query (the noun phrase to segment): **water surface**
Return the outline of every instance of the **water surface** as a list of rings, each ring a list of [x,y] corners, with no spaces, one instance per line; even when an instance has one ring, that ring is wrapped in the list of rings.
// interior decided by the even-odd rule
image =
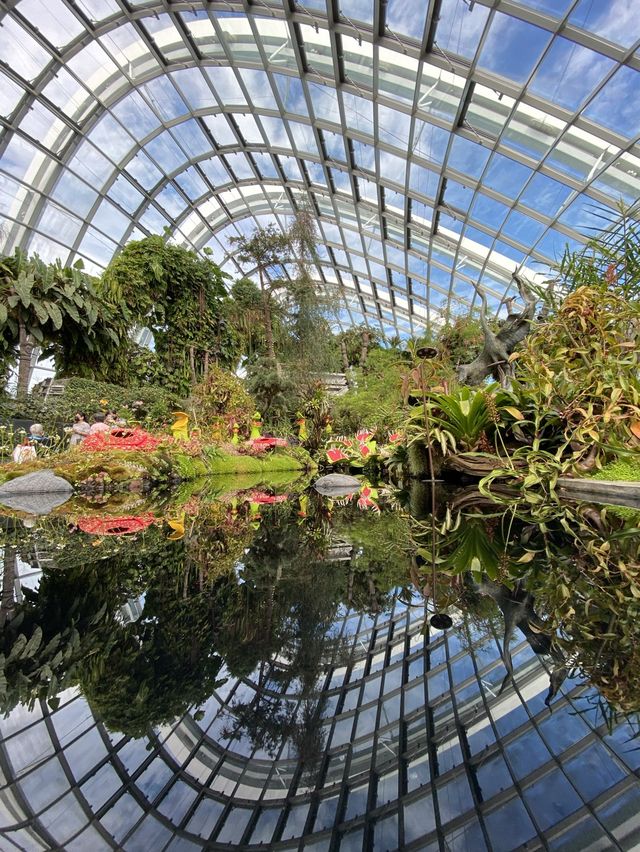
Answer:
[[[5,579],[2,603],[4,666],[0,811],[3,849],[134,850],[241,848],[332,850],[633,849],[640,841],[640,795],[635,715],[609,709],[624,684],[627,711],[634,709],[633,678],[624,668],[626,633],[606,622],[595,655],[584,635],[595,630],[587,615],[555,634],[545,628],[553,594],[541,579],[539,600],[531,592],[532,567],[557,572],[557,583],[584,557],[556,511],[536,521],[468,496],[440,495],[434,521],[423,491],[388,499],[374,491],[347,501],[330,501],[308,492],[260,492],[239,487],[213,499],[187,495],[160,504],[101,508],[102,526],[89,521],[96,511],[77,504],[46,518],[3,518]],[[629,523],[618,519],[606,527],[589,526],[584,540],[612,541]],[[440,631],[429,624],[433,611],[448,611],[454,626]],[[527,570],[530,584],[518,583],[518,570]],[[429,558],[435,551],[438,562],[435,582]],[[424,526],[407,517],[409,507]]]

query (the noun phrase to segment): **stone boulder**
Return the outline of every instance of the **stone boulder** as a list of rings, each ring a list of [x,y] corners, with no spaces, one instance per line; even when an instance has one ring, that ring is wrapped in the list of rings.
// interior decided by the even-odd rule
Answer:
[[[360,489],[362,483],[357,478],[349,475],[339,474],[333,473],[319,478],[314,484],[314,488],[323,496],[336,497],[346,496]]]
[[[73,492],[73,488],[68,481],[56,475],[50,470],[42,470],[20,476],[0,485],[0,504],[12,509],[35,515],[44,515],[66,502]]]

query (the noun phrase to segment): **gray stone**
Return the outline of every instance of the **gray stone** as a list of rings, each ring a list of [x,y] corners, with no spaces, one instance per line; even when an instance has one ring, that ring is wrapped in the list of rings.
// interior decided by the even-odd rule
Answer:
[[[19,494],[8,496],[2,496],[0,503],[4,507],[34,515],[47,515],[54,509],[68,501],[71,495],[70,493],[52,492],[45,493],[23,494]]]
[[[361,482],[357,478],[349,475],[339,474],[329,474],[318,479],[314,484],[314,487],[321,495],[334,497],[345,496],[361,488]]]
[[[22,494],[45,493],[69,493],[73,492],[73,487],[67,480],[57,475],[51,469],[43,469],[11,479],[0,486],[0,497],[7,495]]]
[[[20,476],[5,483],[0,486],[0,503],[6,507],[36,515],[43,515],[67,501],[73,492],[73,488],[68,481],[56,475],[50,470],[42,470]]]

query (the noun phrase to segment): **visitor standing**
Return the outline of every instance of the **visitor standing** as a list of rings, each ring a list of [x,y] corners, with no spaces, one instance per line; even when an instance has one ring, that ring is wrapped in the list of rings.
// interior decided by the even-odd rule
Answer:
[[[44,426],[40,423],[33,423],[30,427],[30,440],[35,443],[41,443],[46,440],[44,432]]]
[[[89,435],[91,427],[85,414],[81,412],[76,412],[71,430],[70,446],[76,446],[84,441],[85,438]]]

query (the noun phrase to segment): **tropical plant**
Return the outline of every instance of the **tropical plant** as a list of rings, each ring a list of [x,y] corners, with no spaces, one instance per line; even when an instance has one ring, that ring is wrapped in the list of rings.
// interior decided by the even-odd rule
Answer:
[[[18,394],[27,394],[32,354],[36,346],[44,349],[44,355],[53,354],[59,368],[64,369],[65,364],[81,347],[86,358],[96,354],[104,360],[120,345],[121,339],[115,319],[114,305],[99,294],[92,279],[82,271],[81,261],[73,267],[63,267],[59,261],[48,265],[36,256],[29,258],[18,248],[14,254],[0,259],[0,339],[3,349],[5,362],[15,357],[18,363]]]
[[[229,440],[232,434],[232,428],[234,424],[248,434],[248,427],[257,405],[246,390],[242,381],[232,373],[219,367],[211,366],[206,378],[192,389],[189,407],[194,411],[194,422],[202,429],[212,432],[218,432],[221,440]]]
[[[283,371],[278,363],[265,358],[247,366],[247,389],[253,398],[265,424],[268,429],[279,431],[289,431],[291,427],[291,422],[300,405],[300,387],[294,376],[288,371]]]
[[[275,362],[276,356],[274,341],[272,315],[272,301],[274,291],[284,286],[284,267],[292,260],[292,247],[290,237],[272,223],[263,228],[256,228],[250,237],[244,235],[230,238],[230,243],[237,247],[237,259],[242,264],[249,265],[258,271],[262,304],[263,323],[265,331],[266,349],[267,358]]]
[[[640,227],[638,223],[639,202],[630,207],[621,202],[615,210],[595,206],[591,213],[601,223],[583,248],[577,251],[566,249],[557,268],[556,285],[561,292],[571,292],[582,287],[593,287],[600,289],[604,286],[631,301],[638,301],[640,297]]]
[[[224,367],[236,363],[239,352],[238,340],[225,316],[226,290],[224,284],[225,275],[208,257],[204,258],[159,236],[152,236],[128,244],[109,264],[101,280],[101,290],[111,298],[122,302],[129,314],[130,323],[147,327],[153,333],[156,352],[164,367],[164,384],[177,393],[186,395],[190,386],[205,377],[210,364],[219,363]]]
[[[635,453],[640,445],[640,351],[637,344],[640,331],[640,305],[629,301],[621,292],[613,291],[601,283],[598,287],[579,287],[565,298],[557,312],[531,335],[516,363],[516,374],[519,382],[514,391],[525,417],[520,426],[532,437],[531,450],[550,452],[567,466],[576,466],[584,471],[598,467],[612,454]]]
[[[335,433],[351,434],[363,426],[384,434],[395,431],[404,421],[402,390],[403,375],[406,371],[406,361],[398,350],[376,348],[369,350],[367,372],[359,368],[354,370],[352,385],[349,391],[333,400],[331,415]]]

